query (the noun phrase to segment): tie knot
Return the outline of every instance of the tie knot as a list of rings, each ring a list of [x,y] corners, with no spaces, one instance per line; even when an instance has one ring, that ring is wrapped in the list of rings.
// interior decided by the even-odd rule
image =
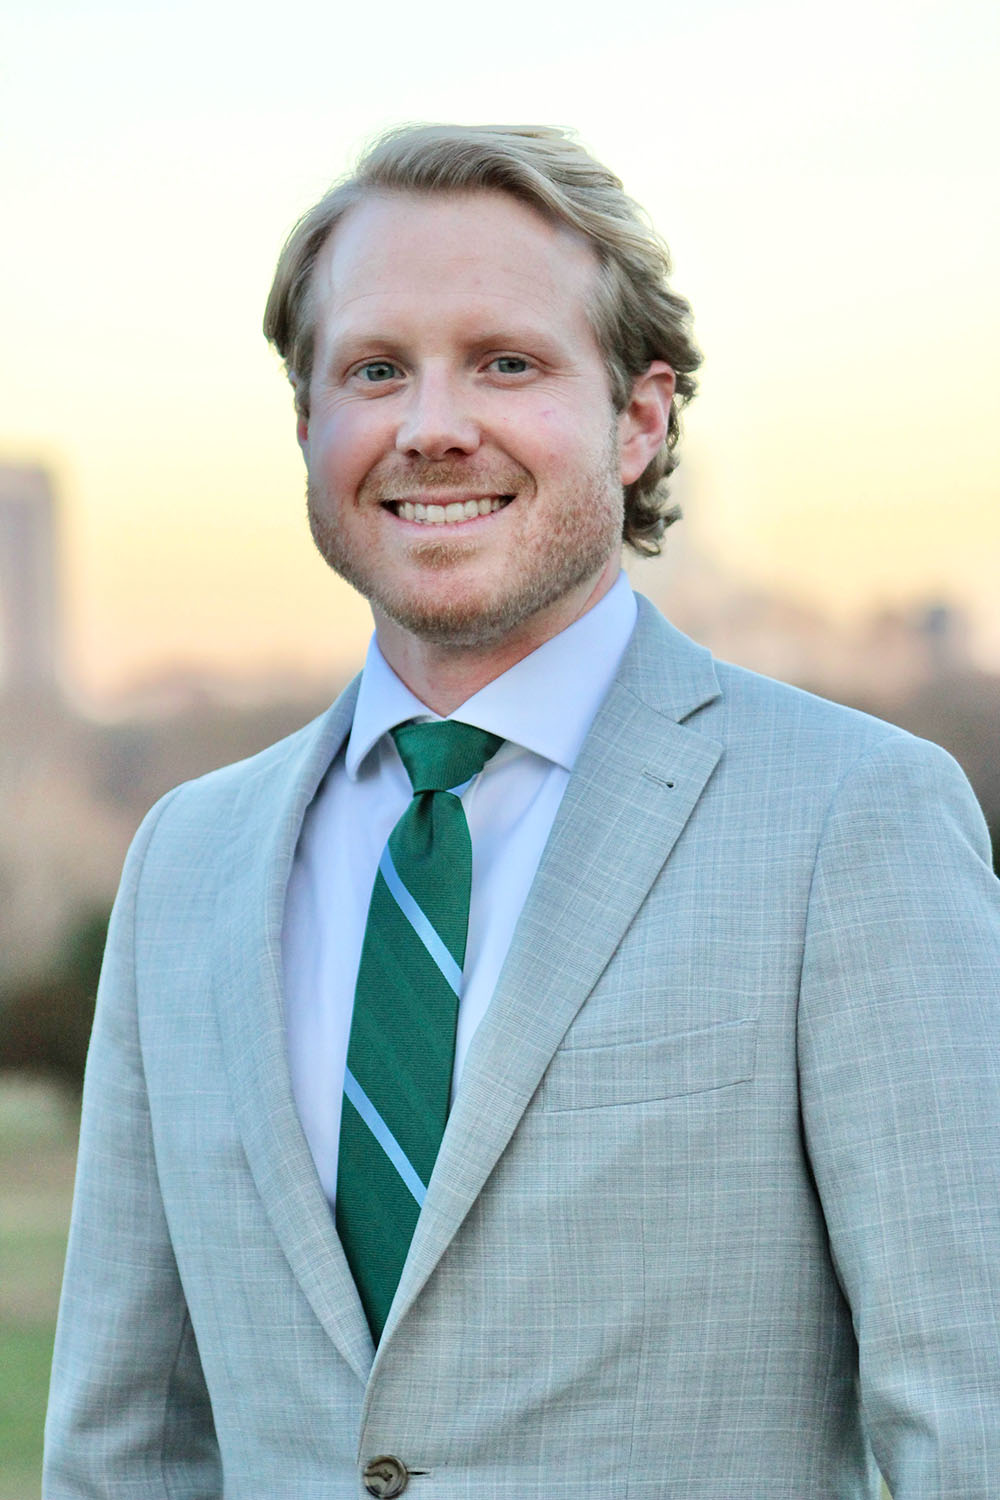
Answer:
[[[396,727],[391,733],[410,779],[414,794],[426,791],[444,791],[463,784],[479,773],[503,742],[501,738],[475,726],[451,720],[423,723],[409,723]]]

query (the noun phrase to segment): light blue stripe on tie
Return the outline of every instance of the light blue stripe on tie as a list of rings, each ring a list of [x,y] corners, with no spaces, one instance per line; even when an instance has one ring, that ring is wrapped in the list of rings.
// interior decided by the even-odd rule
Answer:
[[[379,871],[395,901],[456,996],[461,995],[462,971],[430,922],[401,880],[394,865],[387,845],[379,862]]]
[[[419,1206],[423,1205],[426,1194],[426,1189],[402,1148],[369,1098],[349,1068],[345,1068],[344,1093],[387,1156]]]

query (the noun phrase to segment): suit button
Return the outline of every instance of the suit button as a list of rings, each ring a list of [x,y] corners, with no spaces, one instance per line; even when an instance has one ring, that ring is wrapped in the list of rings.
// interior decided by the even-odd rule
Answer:
[[[365,1488],[370,1495],[386,1498],[398,1496],[404,1491],[408,1483],[409,1473],[405,1465],[397,1457],[389,1455],[375,1458],[366,1465],[363,1476]]]

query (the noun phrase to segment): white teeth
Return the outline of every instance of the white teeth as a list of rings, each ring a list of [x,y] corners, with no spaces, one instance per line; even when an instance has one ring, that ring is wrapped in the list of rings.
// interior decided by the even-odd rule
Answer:
[[[502,508],[509,497],[502,499],[485,497],[479,500],[470,500],[463,502],[450,502],[446,505],[431,503],[400,501],[396,503],[397,513],[401,519],[429,524],[455,523],[494,513]]]

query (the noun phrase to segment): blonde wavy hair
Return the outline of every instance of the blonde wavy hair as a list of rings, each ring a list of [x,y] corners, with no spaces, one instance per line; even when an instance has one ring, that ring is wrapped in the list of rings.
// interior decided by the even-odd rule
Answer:
[[[422,125],[399,127],[380,137],[361,159],[354,174],[334,185],[295,225],[281,252],[264,314],[264,335],[278,350],[294,388],[297,413],[307,419],[315,340],[313,273],[318,254],[343,216],[369,192],[454,193],[487,190],[506,192],[551,220],[570,226],[590,243],[598,260],[597,286],[588,315],[606,362],[615,410],[625,410],[635,378],[654,360],[665,360],[676,374],[676,390],[664,445],[640,477],[625,488],[624,541],[640,554],[657,554],[663,532],[681,513],[668,497],[667,481],[678,462],[675,451],[680,435],[679,411],[694,395],[701,356],[692,339],[690,306],[668,286],[671,267],[668,249],[613,173],[588,154],[568,133],[551,127]]]

